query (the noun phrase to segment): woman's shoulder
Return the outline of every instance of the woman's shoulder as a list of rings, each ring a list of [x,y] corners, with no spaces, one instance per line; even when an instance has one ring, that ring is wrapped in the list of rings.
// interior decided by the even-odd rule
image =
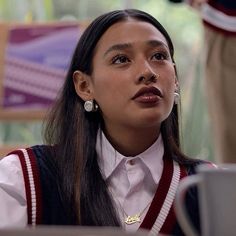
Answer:
[[[2,158],[4,159],[15,158],[19,158],[20,160],[21,162],[23,158],[26,162],[29,158],[30,161],[36,159],[48,158],[53,155],[55,148],[54,146],[44,145],[37,145],[29,147],[20,149],[13,150],[12,152],[11,152],[5,157]]]
[[[52,165],[53,160],[52,156],[54,151],[54,147],[53,146],[43,145],[36,145],[34,146],[33,146],[21,149],[17,149],[11,152],[6,156],[1,159],[0,164],[0,168],[6,165],[8,170],[11,170],[12,168],[16,168],[20,171],[27,172],[31,172],[37,169],[42,169],[51,165]]]
[[[209,167],[216,168],[216,165],[212,162],[207,160],[201,159],[192,159],[191,161],[184,163],[183,162],[183,166],[184,166],[186,170],[188,175],[196,174],[197,170],[198,170],[199,166],[204,165],[208,165]]]
[[[30,155],[28,156],[35,155],[39,155],[40,157],[40,153],[42,155],[44,155],[48,153],[53,150],[54,150],[54,146],[46,145],[36,145],[32,146],[24,148],[14,150],[9,153],[6,157],[12,155]]]
[[[9,154],[2,158],[1,157],[0,164],[0,179],[6,178],[6,179],[10,177],[8,176],[17,176],[21,175],[21,166],[20,161],[17,154],[13,153],[9,153]],[[17,180],[17,177],[16,178]]]

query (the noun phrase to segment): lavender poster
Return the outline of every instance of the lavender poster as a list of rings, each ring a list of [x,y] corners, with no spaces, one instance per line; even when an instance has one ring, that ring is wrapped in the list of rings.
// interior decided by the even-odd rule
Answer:
[[[47,109],[54,101],[64,81],[74,49],[82,31],[83,27],[73,24],[62,24],[60,25],[50,24],[48,25],[17,26],[9,29],[7,42],[4,59],[3,86],[3,94],[2,109],[13,109],[17,111],[24,110],[40,110]]]

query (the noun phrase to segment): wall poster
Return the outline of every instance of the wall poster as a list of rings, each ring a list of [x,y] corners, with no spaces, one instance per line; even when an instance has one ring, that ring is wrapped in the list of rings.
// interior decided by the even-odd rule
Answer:
[[[47,109],[51,106],[63,84],[75,46],[85,26],[81,24],[69,23],[64,23],[56,24],[51,24],[13,25],[0,24],[0,99],[0,119],[41,119]]]

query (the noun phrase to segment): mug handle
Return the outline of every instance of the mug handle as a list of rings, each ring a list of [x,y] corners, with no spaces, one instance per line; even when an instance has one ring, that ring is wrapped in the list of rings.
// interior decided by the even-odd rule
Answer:
[[[201,179],[200,176],[195,175],[193,176],[189,176],[181,180],[181,181],[177,190],[174,204],[176,215],[181,227],[186,235],[191,236],[199,236],[199,235],[196,230],[196,229],[190,221],[188,216],[184,200],[185,200],[185,196],[187,191],[190,187],[198,185]]]

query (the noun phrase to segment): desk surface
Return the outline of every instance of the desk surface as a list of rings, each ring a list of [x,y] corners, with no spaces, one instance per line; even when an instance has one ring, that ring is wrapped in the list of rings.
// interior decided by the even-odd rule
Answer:
[[[147,231],[143,231],[132,233],[128,233],[118,228],[106,227],[83,227],[73,226],[75,227],[68,226],[62,227],[64,226],[53,227],[55,226],[49,227],[44,227],[38,226],[34,229],[30,228],[20,229],[1,229],[0,232],[0,236],[50,236],[83,236],[134,236],[132,235],[139,236],[145,236],[149,235]]]

